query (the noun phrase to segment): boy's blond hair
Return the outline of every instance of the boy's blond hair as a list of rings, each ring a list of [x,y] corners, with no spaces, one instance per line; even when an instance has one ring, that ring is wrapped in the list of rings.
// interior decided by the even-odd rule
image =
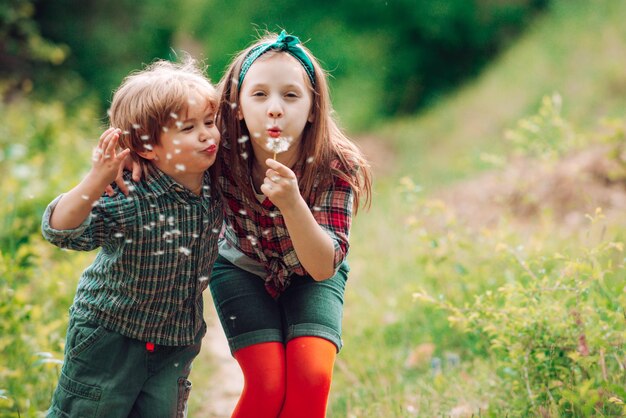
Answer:
[[[110,126],[123,130],[119,142],[121,149],[130,148],[132,159],[143,165],[149,162],[138,154],[149,149],[155,145],[159,145],[162,133],[170,129],[177,128],[176,123],[183,120],[190,106],[204,105],[216,112],[218,104],[218,95],[214,87],[193,58],[187,55],[180,64],[164,60],[157,60],[142,70],[132,73],[125,78],[119,88],[115,91],[109,111]],[[194,103],[193,98],[200,96],[206,103]]]

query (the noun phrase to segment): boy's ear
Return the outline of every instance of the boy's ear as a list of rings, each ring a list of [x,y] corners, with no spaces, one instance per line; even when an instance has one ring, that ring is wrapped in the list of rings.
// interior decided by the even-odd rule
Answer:
[[[315,120],[315,114],[313,110],[312,109],[309,115],[307,120],[309,121],[307,122],[313,123]]]

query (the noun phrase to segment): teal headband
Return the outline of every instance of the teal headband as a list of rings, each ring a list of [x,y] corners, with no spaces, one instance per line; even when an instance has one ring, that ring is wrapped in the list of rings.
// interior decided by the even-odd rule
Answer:
[[[301,41],[296,37],[288,34],[283,30],[278,37],[275,42],[262,44],[255,47],[249,52],[243,62],[239,76],[239,86],[241,86],[245,76],[252,64],[263,54],[270,50],[285,51],[297,59],[304,68],[313,86],[315,86],[315,73],[313,65],[310,59],[299,45]]]

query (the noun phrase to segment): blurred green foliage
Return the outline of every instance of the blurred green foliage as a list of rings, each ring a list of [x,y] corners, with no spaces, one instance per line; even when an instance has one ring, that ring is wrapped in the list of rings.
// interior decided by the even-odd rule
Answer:
[[[347,126],[355,130],[363,129],[385,116],[411,113],[435,100],[443,94],[475,74],[523,28],[537,12],[547,5],[548,0],[517,0],[513,2],[493,0],[388,0],[295,2],[291,0],[260,2],[245,0],[188,0],[173,4],[160,0],[117,0],[104,2],[93,0],[12,0],[0,8],[0,20],[5,41],[0,43],[0,57],[13,64],[6,67],[4,76],[23,74],[22,78],[35,81],[38,90],[51,92],[57,81],[78,75],[86,82],[81,94],[94,92],[105,106],[113,90],[127,73],[156,58],[172,58],[183,49],[200,58],[206,58],[212,80],[218,80],[231,56],[252,42],[257,33],[285,29],[300,37],[321,60],[332,75],[335,104]],[[33,65],[42,61],[48,65]]]
[[[40,220],[45,207],[53,197],[72,186],[88,167],[92,140],[86,137],[95,137],[99,123],[95,114],[96,106],[85,103],[70,115],[61,101],[41,102],[16,98],[8,105],[0,102],[0,188],[2,197],[0,208],[0,416],[35,416],[46,409],[57,380],[61,362],[69,309],[79,274],[93,255],[86,253],[71,253],[58,251],[43,241],[40,232]]]

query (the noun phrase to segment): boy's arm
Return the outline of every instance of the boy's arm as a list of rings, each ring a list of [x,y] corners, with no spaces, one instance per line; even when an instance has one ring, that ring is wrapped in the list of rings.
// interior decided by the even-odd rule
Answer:
[[[92,168],[81,182],[62,197],[57,204],[50,218],[50,226],[57,230],[66,230],[76,228],[83,223],[91,211],[93,205],[100,197],[105,188],[117,177],[124,160],[131,150],[126,149],[117,154],[116,150],[120,133],[120,129],[109,128],[101,135],[98,145],[94,150],[92,157]]]

